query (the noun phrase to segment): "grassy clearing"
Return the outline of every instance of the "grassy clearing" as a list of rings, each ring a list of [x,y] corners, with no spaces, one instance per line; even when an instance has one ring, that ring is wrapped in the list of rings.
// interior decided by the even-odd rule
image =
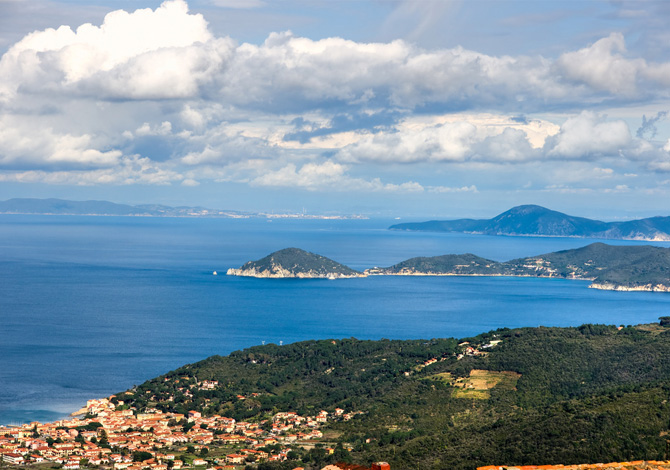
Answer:
[[[475,369],[470,372],[470,377],[458,379],[453,383],[457,390],[453,393],[456,398],[486,399],[490,397],[489,390],[495,387],[505,390],[516,390],[516,385],[521,375],[515,372],[507,371],[497,372],[499,371],[490,371]]]

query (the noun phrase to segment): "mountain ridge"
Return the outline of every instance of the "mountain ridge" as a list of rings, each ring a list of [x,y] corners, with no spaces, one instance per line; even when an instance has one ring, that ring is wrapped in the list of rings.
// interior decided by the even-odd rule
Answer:
[[[512,208],[490,219],[472,219],[434,220],[423,222],[395,224],[389,227],[390,230],[447,232],[456,232],[491,235],[567,237],[655,241],[670,241],[670,217],[659,216],[620,222],[607,222],[569,215],[537,205],[521,205]]]

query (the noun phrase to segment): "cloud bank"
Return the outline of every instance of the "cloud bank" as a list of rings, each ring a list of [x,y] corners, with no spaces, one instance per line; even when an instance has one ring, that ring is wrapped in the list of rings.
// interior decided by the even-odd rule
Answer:
[[[497,167],[539,168],[546,164],[609,164],[621,174],[670,172],[670,143],[654,141],[662,112],[645,121],[634,136],[626,119],[606,116],[605,107],[640,106],[670,98],[670,64],[628,54],[623,34],[614,32],[577,50],[561,52],[557,57],[489,55],[459,47],[425,50],[401,39],[382,43],[361,43],[337,37],[315,40],[283,32],[272,32],[262,44],[239,43],[230,37],[215,37],[203,15],[191,13],[185,0],[168,0],[155,9],[109,12],[100,25],[61,26],[31,33],[10,47],[0,60],[0,181],[64,184],[179,184],[194,187],[204,180],[241,182],[256,187],[290,187],[313,191],[389,191],[449,193],[478,190],[472,181],[456,181],[449,168],[494,175]],[[228,0],[219,4],[234,9],[243,5]],[[436,175],[443,175],[447,184],[438,184]],[[263,8],[263,2],[253,2],[253,8]],[[541,114],[551,108],[552,119]]]

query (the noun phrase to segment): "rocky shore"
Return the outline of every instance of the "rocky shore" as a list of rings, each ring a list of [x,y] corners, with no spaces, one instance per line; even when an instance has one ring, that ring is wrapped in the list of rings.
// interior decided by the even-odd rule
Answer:
[[[339,279],[363,277],[367,277],[367,274],[360,273],[354,274],[347,274],[331,272],[327,273],[322,273],[312,270],[304,272],[293,272],[280,266],[277,266],[270,269],[266,269],[260,270],[254,267],[243,269],[239,269],[231,268],[227,270],[227,275],[248,277],[265,278],[298,278],[303,279],[307,278],[322,279]]]
[[[649,284],[629,286],[607,282],[594,282],[588,287],[594,289],[618,291],[631,292],[639,291],[650,292],[670,292],[670,286],[662,284]]]

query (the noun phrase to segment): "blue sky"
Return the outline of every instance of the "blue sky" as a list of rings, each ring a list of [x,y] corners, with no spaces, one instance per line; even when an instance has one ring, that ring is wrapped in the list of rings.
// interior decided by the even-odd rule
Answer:
[[[352,213],[405,218],[491,216],[517,204],[534,203],[573,214],[608,219],[670,214],[670,32],[670,2],[661,1],[609,1],[290,0],[94,1],[0,0],[0,197],[53,197],[202,206],[231,209]]]

